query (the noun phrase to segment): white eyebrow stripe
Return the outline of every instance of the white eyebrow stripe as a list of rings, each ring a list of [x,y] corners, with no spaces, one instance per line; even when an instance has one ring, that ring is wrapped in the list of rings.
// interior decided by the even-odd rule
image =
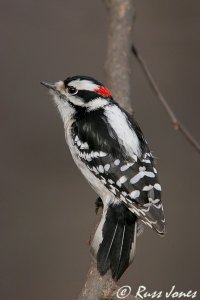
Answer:
[[[69,86],[72,86],[78,89],[79,90],[86,90],[93,91],[100,86],[88,80],[79,80],[77,79],[69,82]]]

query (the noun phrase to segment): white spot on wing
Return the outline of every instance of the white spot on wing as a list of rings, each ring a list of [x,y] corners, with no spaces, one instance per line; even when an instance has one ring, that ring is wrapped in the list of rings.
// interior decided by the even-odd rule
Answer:
[[[152,162],[148,159],[143,159],[142,161],[145,163],[150,163]]]
[[[127,180],[126,176],[122,176],[116,183],[116,186],[117,184],[120,188],[121,186],[121,185],[127,181]]]
[[[146,170],[146,167],[144,166],[140,167],[139,168],[140,173],[141,172]]]
[[[91,161],[91,156],[88,152],[86,155],[86,159],[87,161]]]
[[[156,199],[154,200],[151,198],[149,198],[149,200],[152,204],[156,204],[160,202],[160,199]]]
[[[114,181],[112,179],[108,179],[108,181],[110,184],[114,184]]]
[[[107,153],[106,153],[102,151],[100,151],[99,155],[100,157],[104,157],[107,156]]]
[[[160,184],[156,183],[154,186],[154,187],[156,190],[161,191],[161,188]]]
[[[114,162],[114,165],[118,166],[120,164],[120,160],[118,159],[117,158]]]
[[[89,149],[89,145],[85,142],[86,143],[81,144],[81,149]]]
[[[153,178],[154,176],[155,178],[155,174],[154,173],[149,171],[145,171],[144,174],[145,176]]]
[[[93,155],[96,159],[97,158],[99,157],[99,153],[98,152],[94,152]]]
[[[99,164],[98,169],[100,173],[104,173],[104,169],[102,165],[100,165]]]
[[[133,184],[137,183],[140,179],[144,177],[144,172],[139,172],[138,174],[131,178],[130,183]]]
[[[133,191],[128,195],[132,198],[130,199],[135,199],[139,197],[140,195],[140,191],[139,190],[135,190]]]
[[[122,172],[125,171],[131,167],[134,163],[127,163],[127,164],[120,167],[120,169]]]
[[[152,189],[154,187],[151,185],[147,185],[149,186],[144,186],[143,189],[143,191],[148,191]]]
[[[106,164],[104,167],[105,171],[107,172],[110,168],[110,164]]]

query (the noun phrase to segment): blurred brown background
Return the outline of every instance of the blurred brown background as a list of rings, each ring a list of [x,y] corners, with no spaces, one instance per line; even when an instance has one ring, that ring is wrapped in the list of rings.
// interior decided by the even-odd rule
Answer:
[[[0,300],[36,300],[75,299],[84,282],[90,259],[88,245],[89,236],[95,223],[94,202],[96,196],[74,165],[65,143],[62,123],[46,90],[39,85],[40,80],[55,81],[77,73],[91,75],[104,82],[105,80],[103,65],[105,60],[108,19],[106,10],[101,0],[67,1],[0,0],[1,60],[1,89],[0,128],[1,139],[0,156],[1,161],[0,236]],[[166,237],[162,239],[148,229],[138,241],[136,258],[134,263],[122,278],[119,284],[130,284],[135,292],[139,285],[146,285],[150,291],[161,290],[169,290],[174,283],[180,291],[199,290],[199,255],[200,251],[199,230],[199,212],[200,208],[199,189],[199,156],[179,133],[174,132],[165,113],[149,87],[140,68],[133,58],[133,94],[132,103],[138,120],[158,160],[158,166],[163,189],[163,200],[165,208],[168,230]],[[148,1],[138,0],[134,2],[137,12],[137,19],[133,38],[145,58],[161,89],[176,113],[196,138],[200,139],[198,124],[200,87],[199,77],[200,61],[200,2],[196,0],[154,0]]]

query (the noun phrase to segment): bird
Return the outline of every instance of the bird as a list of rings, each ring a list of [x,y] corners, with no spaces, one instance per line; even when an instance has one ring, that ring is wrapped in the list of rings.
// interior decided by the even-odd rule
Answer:
[[[163,207],[161,200],[161,186],[159,182],[158,175],[153,156],[139,126],[134,117],[121,107],[113,97],[109,89],[99,81],[89,76],[77,75],[52,83],[41,81],[42,86],[47,87],[53,98],[64,124],[65,138],[74,161],[80,171],[97,194],[98,198],[96,202],[96,207],[103,206],[101,219],[91,243],[91,253],[96,258],[98,271],[102,277],[110,270],[113,279],[117,281],[132,262],[135,256],[137,236],[143,231],[143,223],[162,236],[165,234],[165,221]]]

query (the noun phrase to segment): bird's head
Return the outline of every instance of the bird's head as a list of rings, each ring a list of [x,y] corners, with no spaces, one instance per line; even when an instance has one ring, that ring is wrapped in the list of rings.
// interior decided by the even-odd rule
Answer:
[[[89,111],[97,110],[111,103],[112,97],[110,91],[102,84],[96,80],[88,76],[72,76],[74,77],[69,77],[63,81],[59,81],[54,83],[41,82],[41,84],[48,88],[50,92],[53,96],[54,100],[57,105],[62,117],[70,112],[75,112],[83,109]]]

